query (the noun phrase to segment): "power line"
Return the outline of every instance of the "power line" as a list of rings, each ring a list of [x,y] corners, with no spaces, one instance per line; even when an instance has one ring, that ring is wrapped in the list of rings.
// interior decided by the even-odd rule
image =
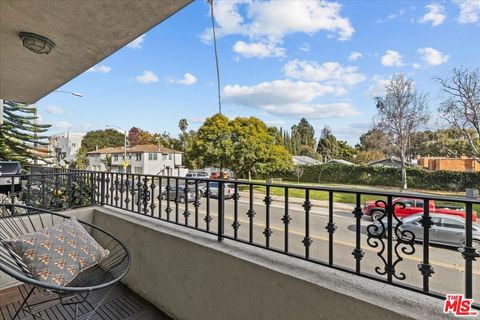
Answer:
[[[220,78],[219,67],[217,49],[216,38],[215,27],[214,16],[213,1],[215,0],[208,0],[208,2],[210,6],[212,26],[213,38],[214,45],[215,61],[216,67],[217,81],[218,101],[219,114],[221,114],[221,101],[220,82]]]

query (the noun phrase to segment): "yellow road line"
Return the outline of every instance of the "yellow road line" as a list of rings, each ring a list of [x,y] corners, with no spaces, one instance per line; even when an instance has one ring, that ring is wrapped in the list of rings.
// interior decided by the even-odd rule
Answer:
[[[430,265],[437,266],[462,272],[466,271],[464,267],[459,266],[442,262],[430,260]],[[333,243],[355,248],[355,244],[350,242],[339,240],[334,240]],[[406,256],[401,258],[405,260],[409,260],[418,262],[422,262],[422,259],[414,256]],[[312,239],[315,239],[328,242],[329,240],[327,237],[311,236]],[[297,235],[304,236],[304,233],[296,231],[289,230],[289,233]],[[370,248],[366,247],[361,249],[369,251],[376,253],[378,252],[374,248]],[[270,227],[272,230],[284,232],[283,228],[274,227]],[[249,221],[237,219],[238,222],[246,224],[249,224]],[[255,223],[252,225],[259,227],[266,227],[262,224]],[[473,274],[480,275],[480,271],[473,270]],[[225,219],[233,221],[235,220],[229,217],[225,217]],[[212,214],[209,216],[216,217],[217,215]]]

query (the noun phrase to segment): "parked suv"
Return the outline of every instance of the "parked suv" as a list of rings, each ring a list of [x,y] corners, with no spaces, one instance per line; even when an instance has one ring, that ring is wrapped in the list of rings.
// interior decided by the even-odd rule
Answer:
[[[21,189],[21,177],[5,177],[5,175],[17,175],[21,174],[21,166],[20,162],[16,161],[0,161],[0,193],[7,194],[11,192],[12,188],[12,181],[14,186],[14,192],[19,192]]]

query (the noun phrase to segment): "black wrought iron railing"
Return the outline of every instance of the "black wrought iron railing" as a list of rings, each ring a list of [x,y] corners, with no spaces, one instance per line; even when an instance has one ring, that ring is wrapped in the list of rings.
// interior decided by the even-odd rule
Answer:
[[[369,189],[349,189],[316,185],[277,184],[243,181],[237,181],[74,170],[37,169],[21,176],[22,186],[19,192],[12,179],[8,200],[14,202],[20,200],[29,205],[52,209],[63,209],[92,205],[104,205],[126,210],[140,215],[193,229],[213,235],[220,241],[228,239],[315,263],[439,298],[444,298],[448,294],[464,294],[465,298],[480,300],[480,266],[477,260],[479,256],[480,231],[475,210],[480,204],[478,199],[411,193],[381,191]],[[475,303],[474,307],[478,309],[480,304]],[[372,221],[371,214],[378,220]]]

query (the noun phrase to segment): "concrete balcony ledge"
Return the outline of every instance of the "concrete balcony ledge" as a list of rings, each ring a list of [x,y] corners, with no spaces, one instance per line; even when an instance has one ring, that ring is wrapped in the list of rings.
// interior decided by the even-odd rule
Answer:
[[[80,218],[92,219],[93,223],[109,230],[125,242],[132,255],[132,268],[124,282],[133,290],[175,319],[350,319],[354,317],[358,319],[433,319],[450,318],[443,314],[443,301],[361,277],[262,249],[227,240],[218,242],[215,236],[125,211],[106,207],[95,207],[75,210],[70,212]]]
[[[443,314],[443,301],[309,262],[228,240],[218,242],[215,236],[124,211],[107,207],[92,207],[68,211],[69,213],[108,230],[125,242],[132,255],[132,268],[123,282],[135,292],[175,319],[350,319],[446,319],[450,317]]]

